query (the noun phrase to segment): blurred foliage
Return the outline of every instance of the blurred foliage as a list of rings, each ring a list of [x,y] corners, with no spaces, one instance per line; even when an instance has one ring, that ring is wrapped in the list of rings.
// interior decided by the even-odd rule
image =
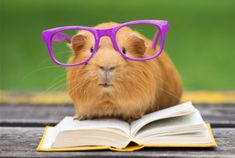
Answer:
[[[45,45],[41,39],[41,34],[42,30],[55,27],[67,25],[78,25],[93,26],[101,22],[114,21],[120,23],[133,20],[142,19],[161,19],[168,20],[170,24],[170,29],[167,35],[165,48],[171,58],[176,65],[182,77],[185,89],[190,90],[228,90],[235,89],[235,0],[229,0],[224,1],[202,0],[193,1],[183,0],[176,1],[170,0],[158,1],[160,0],[117,0],[119,1],[103,0],[96,1],[88,0],[83,1],[73,0],[62,1],[54,0],[42,0],[38,1],[22,0],[0,0],[0,59],[1,63],[0,76],[0,89],[11,90],[58,90],[65,89],[66,85],[65,80],[66,73],[65,69],[54,65],[50,59]]]

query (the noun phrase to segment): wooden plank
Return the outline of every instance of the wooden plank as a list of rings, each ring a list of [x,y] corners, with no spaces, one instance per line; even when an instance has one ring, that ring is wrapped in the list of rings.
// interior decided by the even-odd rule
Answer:
[[[199,148],[201,149],[185,148],[148,148],[140,151],[130,152],[121,152],[105,151],[69,152],[49,152],[51,153],[43,152],[36,152],[36,148],[42,136],[44,129],[39,127],[33,128],[9,127],[0,127],[0,157],[71,157],[92,158],[97,157],[101,158],[112,157],[138,157],[145,158],[150,157],[148,158],[157,157],[224,157],[235,157],[235,128],[217,128],[213,130],[218,146],[216,149],[207,149]]]
[[[60,105],[67,104],[71,104],[71,100],[68,95],[66,91],[55,91],[29,92],[22,92],[0,91],[0,104],[22,104],[41,105],[56,104]],[[221,104],[235,104],[235,91],[185,91],[182,98],[182,101],[186,101],[190,100],[195,104],[205,103],[203,104],[216,104],[214,105]]]
[[[230,106],[220,105],[216,106],[210,105],[206,106],[202,105],[196,105],[196,107],[200,112],[202,115],[203,119],[207,122],[211,122],[213,127],[235,127],[235,106]]]
[[[55,105],[46,106],[42,106],[18,105],[0,105],[0,126],[31,126],[35,127],[39,126],[43,127],[47,125],[54,125],[60,121],[66,116],[73,116],[74,114],[74,110],[72,105],[71,104],[69,105],[63,105],[59,106]]]
[[[8,105],[4,104],[6,105],[0,105],[0,126],[39,126],[43,127],[46,125],[54,125],[66,116],[72,116],[74,112],[73,106],[71,104],[61,105],[60,106],[54,105],[43,106],[17,105]],[[229,106],[219,105],[215,106],[211,105],[203,106],[205,105],[196,105],[196,108],[198,108],[206,122],[211,122],[213,127],[235,127],[235,106]]]

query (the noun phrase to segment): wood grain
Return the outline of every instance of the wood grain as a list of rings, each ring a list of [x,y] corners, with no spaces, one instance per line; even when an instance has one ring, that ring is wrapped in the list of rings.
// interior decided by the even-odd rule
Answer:
[[[143,150],[139,151],[131,152],[121,152],[105,151],[69,152],[37,152],[36,148],[42,136],[44,128],[38,127],[33,128],[28,127],[21,128],[23,127],[0,127],[0,157],[61,157],[72,157],[91,158],[98,157],[96,158],[117,157],[138,157],[145,158],[150,157],[148,158],[157,157],[235,157],[235,128],[217,128],[213,130],[218,146],[216,149],[207,149],[199,148],[201,149],[185,148],[147,148]]]
[[[63,105],[59,106],[55,105],[41,106],[33,105],[35,106],[27,105],[8,105],[4,104],[6,105],[0,105],[0,126],[31,126],[36,127],[40,126],[43,127],[46,125],[54,125],[60,121],[66,116],[73,116],[73,114],[74,110],[72,105]]]
[[[2,104],[4,105],[0,105],[0,126],[12,126],[39,127],[43,127],[46,125],[54,125],[60,121],[60,120],[66,116],[72,116],[74,112],[73,106],[71,104],[61,105],[60,106],[54,105],[49,105],[45,106],[35,105],[34,106],[28,105],[12,105]],[[231,105],[232,106],[215,105],[217,106],[209,105],[195,105],[197,109],[198,108],[206,122],[210,122],[214,128],[217,127],[235,127],[235,106]]]
[[[205,149],[201,148],[197,149],[189,148],[147,148],[141,151],[129,152],[98,151],[80,152],[52,152],[48,153],[44,152],[36,152],[36,148],[43,134],[44,126],[49,125],[54,125],[60,121],[64,116],[73,115],[74,110],[72,104],[56,105],[31,105],[17,104],[19,105],[7,104],[0,104],[0,157],[72,157],[92,158],[96,157],[100,158],[111,157],[135,157],[139,158],[166,157],[235,157],[235,127],[235,105],[228,106],[220,105],[195,105],[201,113],[205,121],[212,123],[214,133],[218,146],[216,149]]]

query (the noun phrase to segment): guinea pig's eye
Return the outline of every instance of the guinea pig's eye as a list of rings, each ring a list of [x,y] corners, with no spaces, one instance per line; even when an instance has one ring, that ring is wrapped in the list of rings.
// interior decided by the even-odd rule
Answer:
[[[122,48],[122,53],[125,54],[126,54],[126,49],[124,48]]]
[[[94,49],[93,48],[92,46],[90,49],[90,53],[92,53]]]

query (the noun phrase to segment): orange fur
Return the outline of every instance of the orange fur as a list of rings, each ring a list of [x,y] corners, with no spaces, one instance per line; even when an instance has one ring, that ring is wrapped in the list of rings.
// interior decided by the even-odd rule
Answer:
[[[67,82],[69,93],[74,103],[75,109],[75,116],[81,119],[95,118],[100,117],[118,117],[130,121],[138,118],[147,113],[175,105],[179,103],[182,93],[182,87],[179,75],[175,67],[164,51],[158,58],[142,62],[132,61],[123,59],[116,51],[113,47],[112,43],[108,37],[102,37],[100,41],[98,52],[93,57],[87,64],[76,67],[69,67],[67,70]],[[142,36],[138,33],[128,28],[127,28],[122,31],[117,38],[118,42],[119,43],[131,48],[133,52],[138,52],[138,50],[144,50],[149,53],[154,52],[149,46],[151,41]],[[89,34],[81,32],[77,34],[85,35],[87,40],[83,47],[79,45],[79,47],[83,52],[71,57],[69,61],[70,63],[78,61],[89,55],[89,49],[93,46],[94,41]],[[102,81],[100,67],[109,67],[114,65],[115,69],[112,72],[111,78],[109,79],[112,86],[107,87],[99,86]],[[96,28],[108,28],[118,25],[115,23],[111,22],[98,25]],[[136,43],[133,46],[131,42]],[[86,40],[84,39],[79,37],[79,39]],[[132,39],[131,36],[135,36]],[[76,53],[76,50],[72,50]]]

